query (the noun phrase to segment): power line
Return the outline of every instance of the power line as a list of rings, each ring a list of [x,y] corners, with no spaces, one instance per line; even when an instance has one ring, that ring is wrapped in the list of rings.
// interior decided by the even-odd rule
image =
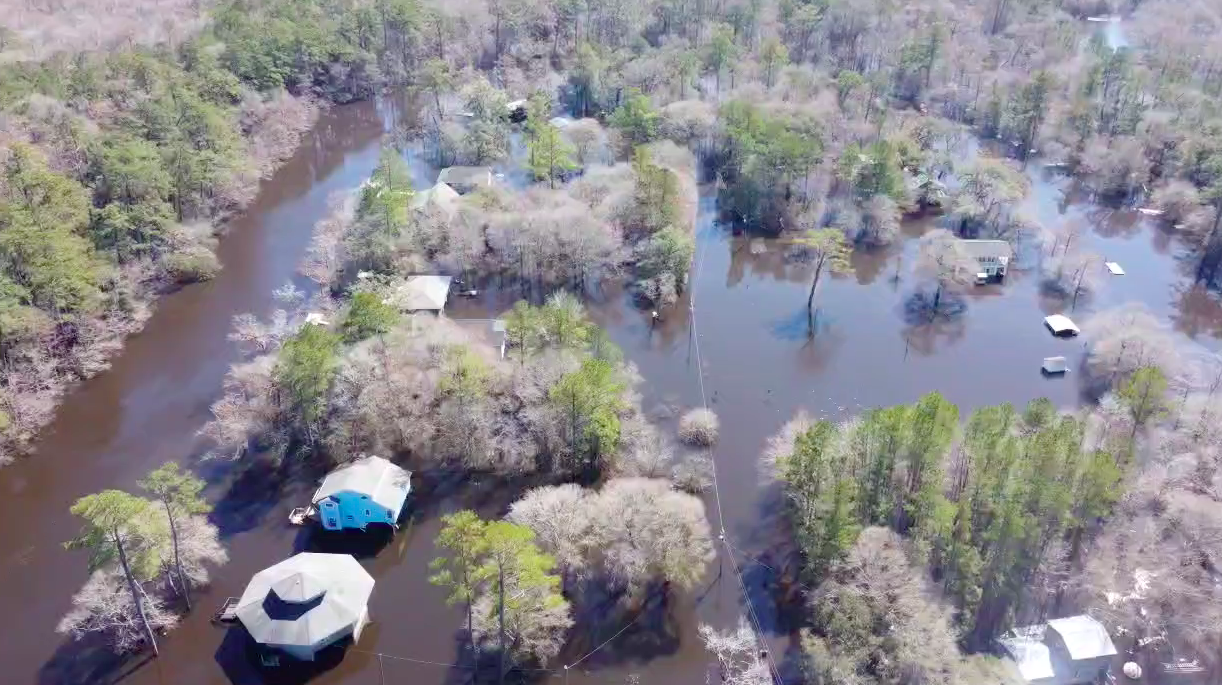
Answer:
[[[736,559],[733,557],[732,550],[728,542],[723,540],[727,553],[731,555],[731,561],[736,578],[748,609],[748,613],[758,640],[763,643],[763,631],[752,601]],[[777,683],[783,684],[783,680],[773,659],[771,650],[765,644],[762,650],[769,666],[770,671]]]
[[[696,283],[700,278],[707,249],[702,245],[697,250],[695,271],[689,304],[689,312],[694,350],[696,357],[697,376],[702,405],[706,411],[710,411],[704,381],[704,366],[699,344],[699,335],[696,310]],[[725,536],[724,516],[720,497],[716,461],[710,448],[708,451],[711,468],[720,534],[720,538],[724,540]]]
[[[729,557],[757,639],[762,644],[761,649],[767,661],[771,673],[776,682],[783,685],[783,680],[773,659],[771,651],[764,642],[762,627],[743,578],[725,529],[723,508],[721,503],[715,456],[710,448],[709,459],[713,482],[715,503],[717,509],[720,532],[719,537]],[[696,307],[696,284],[699,280],[707,250],[703,244],[697,251],[689,308],[694,350],[696,357],[698,385],[704,410],[709,411],[709,405],[704,380],[704,366],[699,344],[699,334]]]

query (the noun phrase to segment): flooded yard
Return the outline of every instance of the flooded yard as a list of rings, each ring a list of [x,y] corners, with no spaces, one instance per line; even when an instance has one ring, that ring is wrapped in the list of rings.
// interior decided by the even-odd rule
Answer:
[[[762,508],[758,457],[767,438],[800,407],[829,418],[848,417],[866,408],[911,401],[935,389],[966,411],[978,406],[1046,397],[1067,408],[1080,400],[1077,374],[1048,379],[1039,372],[1043,357],[1064,355],[1075,370],[1084,350],[1082,339],[1054,339],[1041,324],[1044,315],[1066,312],[1080,323],[1094,310],[1129,301],[1142,301],[1184,335],[1212,348],[1222,332],[1222,308],[1216,295],[1193,283],[1193,269],[1178,260],[1176,243],[1137,212],[1067,201],[1064,182],[1035,169],[1029,209],[1046,225],[1082,219],[1088,249],[1123,266],[1127,276],[1107,276],[1099,293],[1070,311],[1041,294],[1037,264],[1025,254],[1003,283],[969,289],[961,315],[931,324],[909,320],[904,305],[919,283],[912,274],[917,236],[934,223],[926,219],[906,227],[903,241],[889,249],[854,255],[855,274],[823,283],[813,337],[806,316],[809,269],[788,259],[784,243],[734,233],[717,222],[713,190],[702,191],[695,263],[688,292],[655,323],[612,283],[591,296],[591,313],[641,371],[645,411],[700,405],[703,391],[721,420],[721,439],[714,451],[718,488],[706,496],[710,518],[724,520],[729,542],[743,554],[715,562],[703,588],[622,631],[618,622],[578,632],[551,671],[535,673],[539,682],[623,683],[634,673],[645,683],[704,684],[708,660],[695,631],[700,621],[729,626],[745,609],[734,565],[740,565],[755,609],[780,654],[788,646],[789,628],[771,600],[771,572],[748,555],[767,555],[773,522]],[[76,497],[108,487],[128,488],[153,466],[169,459],[189,462],[199,454],[198,431],[236,353],[226,336],[232,315],[269,310],[272,290],[291,276],[331,192],[357,187],[376,163],[380,134],[393,113],[366,103],[329,111],[294,159],[264,185],[259,199],[221,242],[224,270],[215,281],[172,294],[108,372],[80,387],[68,400],[34,457],[0,472],[0,534],[7,556],[0,560],[0,577],[11,591],[0,596],[0,610],[13,619],[0,647],[7,682],[104,683],[117,675],[83,646],[66,643],[53,629],[86,575],[84,554],[60,547],[77,532],[67,509]],[[492,514],[509,504],[491,483],[468,484],[461,499],[438,496],[449,484],[420,483],[409,525],[362,563],[377,580],[371,607],[374,623],[341,661],[311,682],[323,684],[462,683],[467,673],[452,665],[458,652],[463,613],[427,582],[440,515],[470,505]],[[264,682],[236,642],[208,622],[212,610],[241,591],[251,574],[311,544],[305,532],[287,525],[288,511],[308,498],[314,482],[206,465],[231,561],[218,570],[199,607],[162,645],[162,657],[134,669],[124,682],[182,685]],[[514,294],[492,291],[452,302],[450,317],[493,316],[513,302]],[[566,674],[562,669],[610,640]],[[433,180],[417,166],[417,182]]]

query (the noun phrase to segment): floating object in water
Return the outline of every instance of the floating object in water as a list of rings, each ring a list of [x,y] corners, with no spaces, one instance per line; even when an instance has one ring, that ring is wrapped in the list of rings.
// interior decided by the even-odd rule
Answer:
[[[1062,337],[1071,337],[1079,334],[1080,330],[1072,320],[1065,316],[1060,314],[1048,316],[1044,318],[1044,323],[1055,336]]]
[[[308,325],[318,325],[325,326],[329,324],[320,312],[311,312],[306,315],[305,322]]]
[[[1163,210],[1152,208],[1144,207],[1142,208],[1138,208],[1137,211],[1142,214],[1148,216],[1159,216],[1163,214]]]
[[[1055,356],[1044,358],[1042,366],[1042,370],[1045,374],[1052,375],[1057,375],[1067,373],[1068,368],[1065,356]]]
[[[1122,668],[1124,675],[1130,679],[1135,680],[1141,678],[1142,670],[1139,664],[1129,661],[1124,664]]]
[[[298,507],[293,509],[289,515],[289,521],[291,525],[300,526],[305,524],[307,520],[311,519],[315,513],[313,506],[308,507]]]
[[[1119,264],[1115,262],[1106,262],[1105,265],[1109,271],[1113,275],[1125,275],[1125,271],[1121,268]]]
[[[459,292],[459,295],[465,297],[476,297],[478,294],[478,290],[474,289],[470,289],[468,290],[463,290]]]
[[[358,271],[357,278],[361,280],[367,279],[373,275],[370,271]]]

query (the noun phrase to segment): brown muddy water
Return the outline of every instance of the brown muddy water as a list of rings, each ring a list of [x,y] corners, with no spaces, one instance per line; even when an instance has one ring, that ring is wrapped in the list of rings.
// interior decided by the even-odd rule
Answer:
[[[291,277],[330,193],[358,186],[375,165],[380,135],[396,113],[365,103],[328,111],[294,158],[263,186],[258,199],[221,242],[222,274],[210,283],[192,286],[165,298],[143,333],[133,337],[110,371],[81,386],[68,399],[34,456],[0,473],[0,614],[6,617],[0,643],[1,682],[57,684],[123,682],[165,685],[256,683],[283,679],[251,667],[235,637],[208,623],[225,596],[238,595],[251,574],[308,545],[303,533],[286,525],[287,511],[307,498],[314,482],[251,472],[238,479],[223,468],[206,467],[231,558],[181,627],[163,640],[161,659],[111,668],[88,643],[67,643],[53,629],[86,576],[86,556],[60,546],[78,530],[66,508],[81,495],[110,487],[129,488],[153,466],[169,459],[190,462],[201,449],[195,436],[236,353],[226,337],[233,314],[271,309],[271,291]],[[772,241],[732,235],[714,222],[714,198],[707,192],[701,204],[698,257],[688,296],[655,326],[616,288],[593,297],[592,313],[641,370],[646,408],[699,405],[698,372],[703,371],[708,400],[722,420],[722,440],[715,450],[720,500],[729,542],[773,567],[783,563],[770,553],[777,520],[763,508],[757,459],[767,437],[800,407],[828,417],[848,416],[866,407],[910,401],[938,389],[965,410],[982,405],[1047,396],[1065,407],[1080,401],[1075,375],[1047,380],[1038,372],[1042,357],[1059,354],[1080,360],[1084,341],[1053,339],[1042,326],[1041,317],[1063,309],[1039,294],[1035,255],[1026,254],[1005,284],[972,289],[961,317],[934,325],[909,325],[903,305],[913,290],[914,239],[930,222],[910,224],[900,246],[854,257],[856,275],[832,280],[822,287],[816,335],[811,339],[804,307],[809,274]],[[375,622],[339,663],[313,677],[319,684],[466,683],[468,673],[447,665],[457,659],[462,613],[426,582],[439,515],[461,504],[429,495],[433,484],[419,484],[418,495],[425,504],[387,546],[361,560],[378,581],[371,609]],[[791,644],[791,627],[773,600],[772,572],[742,555],[722,552],[699,590],[629,628],[571,670],[531,674],[538,682],[623,683],[633,673],[645,684],[705,683],[708,662],[695,632],[700,621],[728,627],[745,611],[735,563],[780,661]],[[1216,295],[1192,284],[1192,266],[1181,264],[1174,241],[1140,220],[1139,214],[1069,203],[1058,181],[1032,173],[1036,185],[1029,207],[1050,225],[1073,217],[1089,221],[1091,248],[1122,265],[1129,275],[1109,279],[1098,297],[1079,303],[1073,315],[1082,318],[1092,309],[1137,299],[1173,321],[1178,331],[1211,347],[1222,334],[1222,308]],[[625,625],[614,616],[595,629],[576,633],[558,663],[571,663],[613,636]],[[496,294],[455,303],[450,316],[488,316],[513,298]],[[508,503],[491,488],[474,503],[491,514]],[[716,529],[719,516],[711,493],[708,511]]]

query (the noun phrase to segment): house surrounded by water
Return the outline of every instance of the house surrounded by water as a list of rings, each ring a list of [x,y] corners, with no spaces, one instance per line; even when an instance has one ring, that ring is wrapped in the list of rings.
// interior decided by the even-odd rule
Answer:
[[[376,523],[396,527],[410,491],[410,473],[385,459],[375,456],[367,456],[358,459],[328,474],[312,498],[312,504],[323,527],[328,530],[355,529],[364,530],[369,524]]]
[[[329,646],[350,639],[356,643],[368,621],[368,602],[374,586],[374,578],[349,554],[300,553],[255,574],[237,603],[236,617],[257,644],[304,661],[313,661],[318,652]],[[275,663],[276,659],[265,658],[265,663]]]
[[[1015,663],[1023,679],[1034,685],[1074,685],[1103,682],[1111,663],[1117,652],[1105,626],[1091,616],[1079,615],[1049,621],[1043,624],[1015,629],[1012,634],[999,640],[1001,646]]]
[[[969,254],[977,260],[980,269],[978,276],[983,275],[985,280],[1000,280],[1004,278],[1013,254],[1012,248],[1008,242],[1000,240],[961,240],[962,244]]]

